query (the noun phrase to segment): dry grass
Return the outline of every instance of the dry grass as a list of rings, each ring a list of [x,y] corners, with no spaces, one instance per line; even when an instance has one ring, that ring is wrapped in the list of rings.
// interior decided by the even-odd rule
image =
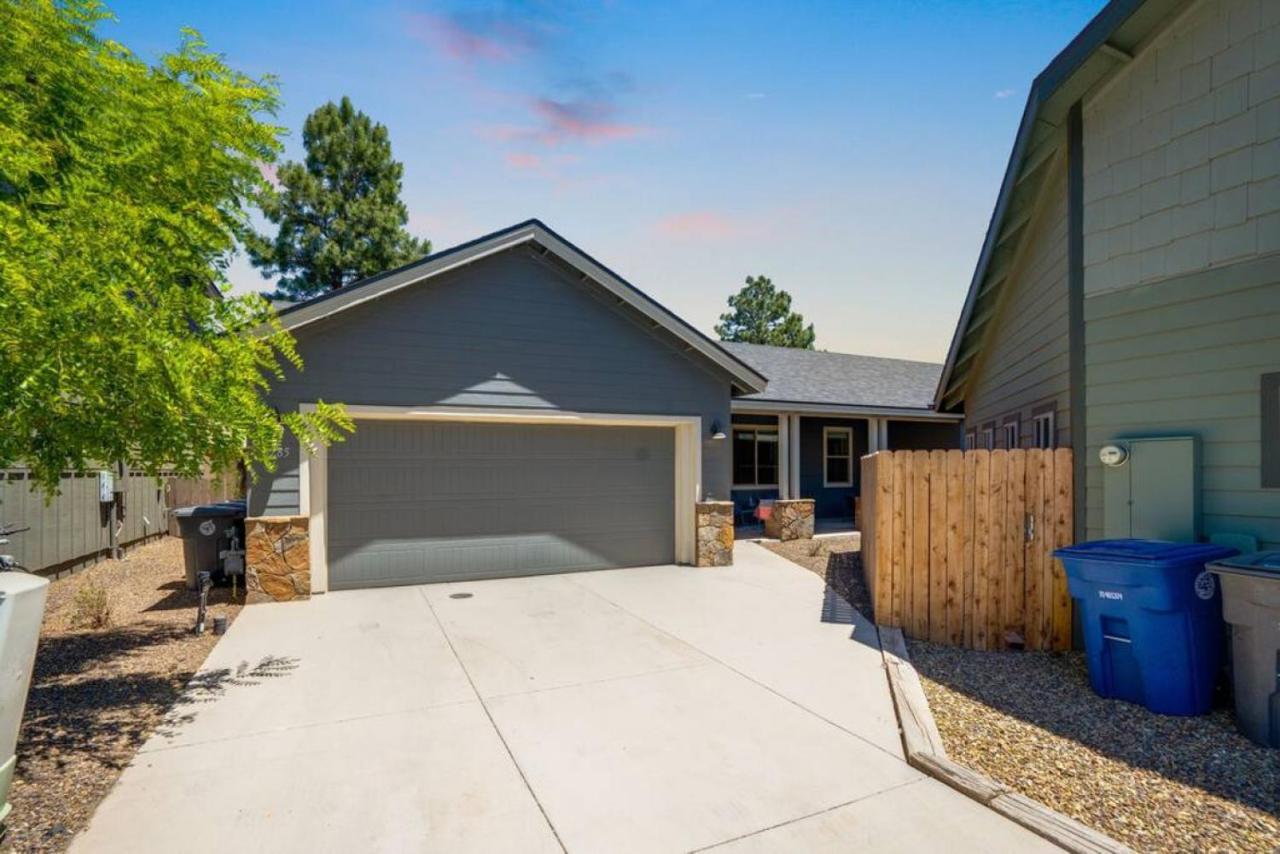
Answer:
[[[6,823],[3,849],[24,852],[64,851],[74,833],[82,828],[128,762],[174,704],[217,640],[212,634],[194,636],[196,596],[184,590],[181,540],[164,538],[135,550],[120,562],[106,561],[51,585],[31,689],[18,746],[19,763],[9,799],[14,809]],[[229,602],[228,591],[220,588],[214,590],[210,612],[233,619],[240,607]],[[101,616],[100,605],[110,609],[110,626],[82,629],[86,617]]]
[[[1159,716],[1133,704],[1099,698],[1089,687],[1083,656],[1077,653],[982,652],[911,641],[910,653],[951,758],[989,776],[1140,851],[1257,852],[1280,850],[1280,751],[1254,745],[1237,732],[1229,709],[1221,708],[1207,716],[1188,718]],[[819,575],[849,603],[871,616],[856,537],[762,544]]]

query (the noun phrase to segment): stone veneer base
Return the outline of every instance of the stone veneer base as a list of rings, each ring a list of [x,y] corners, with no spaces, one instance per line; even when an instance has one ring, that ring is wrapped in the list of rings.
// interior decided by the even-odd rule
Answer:
[[[781,499],[774,501],[771,515],[765,520],[764,527],[765,536],[785,541],[800,539],[811,539],[814,535],[814,525],[815,503],[813,499]]]
[[[246,542],[246,591],[248,601],[285,601],[308,598],[311,592],[309,532],[309,518],[304,516],[275,516],[271,517],[250,517],[245,520]]]
[[[733,562],[734,524],[734,504],[730,501],[704,501],[696,503],[696,566],[701,567],[730,566]]]

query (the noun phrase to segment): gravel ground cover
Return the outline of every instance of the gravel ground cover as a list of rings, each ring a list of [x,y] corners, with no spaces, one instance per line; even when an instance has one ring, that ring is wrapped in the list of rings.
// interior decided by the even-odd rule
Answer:
[[[1088,685],[1085,661],[1080,653],[980,652],[910,640],[909,650],[950,757],[1101,831],[1139,851],[1268,852],[1280,848],[1280,752],[1254,745],[1236,731],[1230,710],[1221,708],[1204,717],[1180,718],[1157,715],[1137,705],[1098,697]]]
[[[211,634],[193,635],[197,596],[185,590],[181,540],[165,537],[134,550],[121,562],[106,561],[51,584],[32,684],[18,745],[19,762],[9,800],[13,807],[0,849],[25,852],[63,851],[86,822],[140,746],[183,696],[183,690],[219,638]],[[111,614],[110,624],[100,629],[80,628],[85,588],[104,587]],[[225,588],[213,590],[208,624],[216,614],[233,620],[239,609]]]
[[[981,652],[909,640],[909,650],[950,757],[1054,809],[1083,822],[1140,851],[1207,852],[1268,852],[1280,850],[1280,752],[1255,745],[1236,732],[1230,709],[1223,707],[1204,717],[1179,718],[1156,715],[1137,705],[1097,697],[1088,685],[1085,661],[1080,653]],[[762,545],[819,575],[844,599],[865,614],[871,614],[855,536]]]

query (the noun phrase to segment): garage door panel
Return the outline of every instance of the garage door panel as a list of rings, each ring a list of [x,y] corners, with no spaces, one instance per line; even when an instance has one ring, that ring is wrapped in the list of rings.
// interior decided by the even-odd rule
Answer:
[[[361,422],[354,436],[330,450],[328,545],[330,585],[335,589],[658,564],[674,560],[674,430],[663,428],[415,422]]]

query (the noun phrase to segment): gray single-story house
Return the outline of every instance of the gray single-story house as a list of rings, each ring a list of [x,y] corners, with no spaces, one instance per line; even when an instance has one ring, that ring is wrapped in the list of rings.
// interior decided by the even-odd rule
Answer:
[[[940,364],[742,343],[722,343],[728,351],[770,379],[764,391],[736,395],[732,401],[732,494],[738,519],[745,523],[761,500],[800,498],[814,499],[817,520],[843,520],[852,528],[855,498],[860,495],[860,457],[878,450],[957,448],[960,440],[959,415],[935,412],[932,399],[942,368]]]
[[[249,491],[248,552],[251,585],[279,599],[337,589],[696,561],[700,542],[723,542],[723,536],[698,534],[698,503],[751,491],[816,498],[824,513],[850,515],[861,453],[896,441],[936,446],[946,432],[958,437],[958,416],[929,412],[929,394],[941,366],[724,344],[711,340],[537,220],[531,220],[278,312],[305,363],[271,389],[271,402],[279,411],[305,411],[322,401],[344,402],[357,427],[346,440],[312,452],[287,443],[275,472],[262,472]],[[777,461],[768,463],[770,434]]]

